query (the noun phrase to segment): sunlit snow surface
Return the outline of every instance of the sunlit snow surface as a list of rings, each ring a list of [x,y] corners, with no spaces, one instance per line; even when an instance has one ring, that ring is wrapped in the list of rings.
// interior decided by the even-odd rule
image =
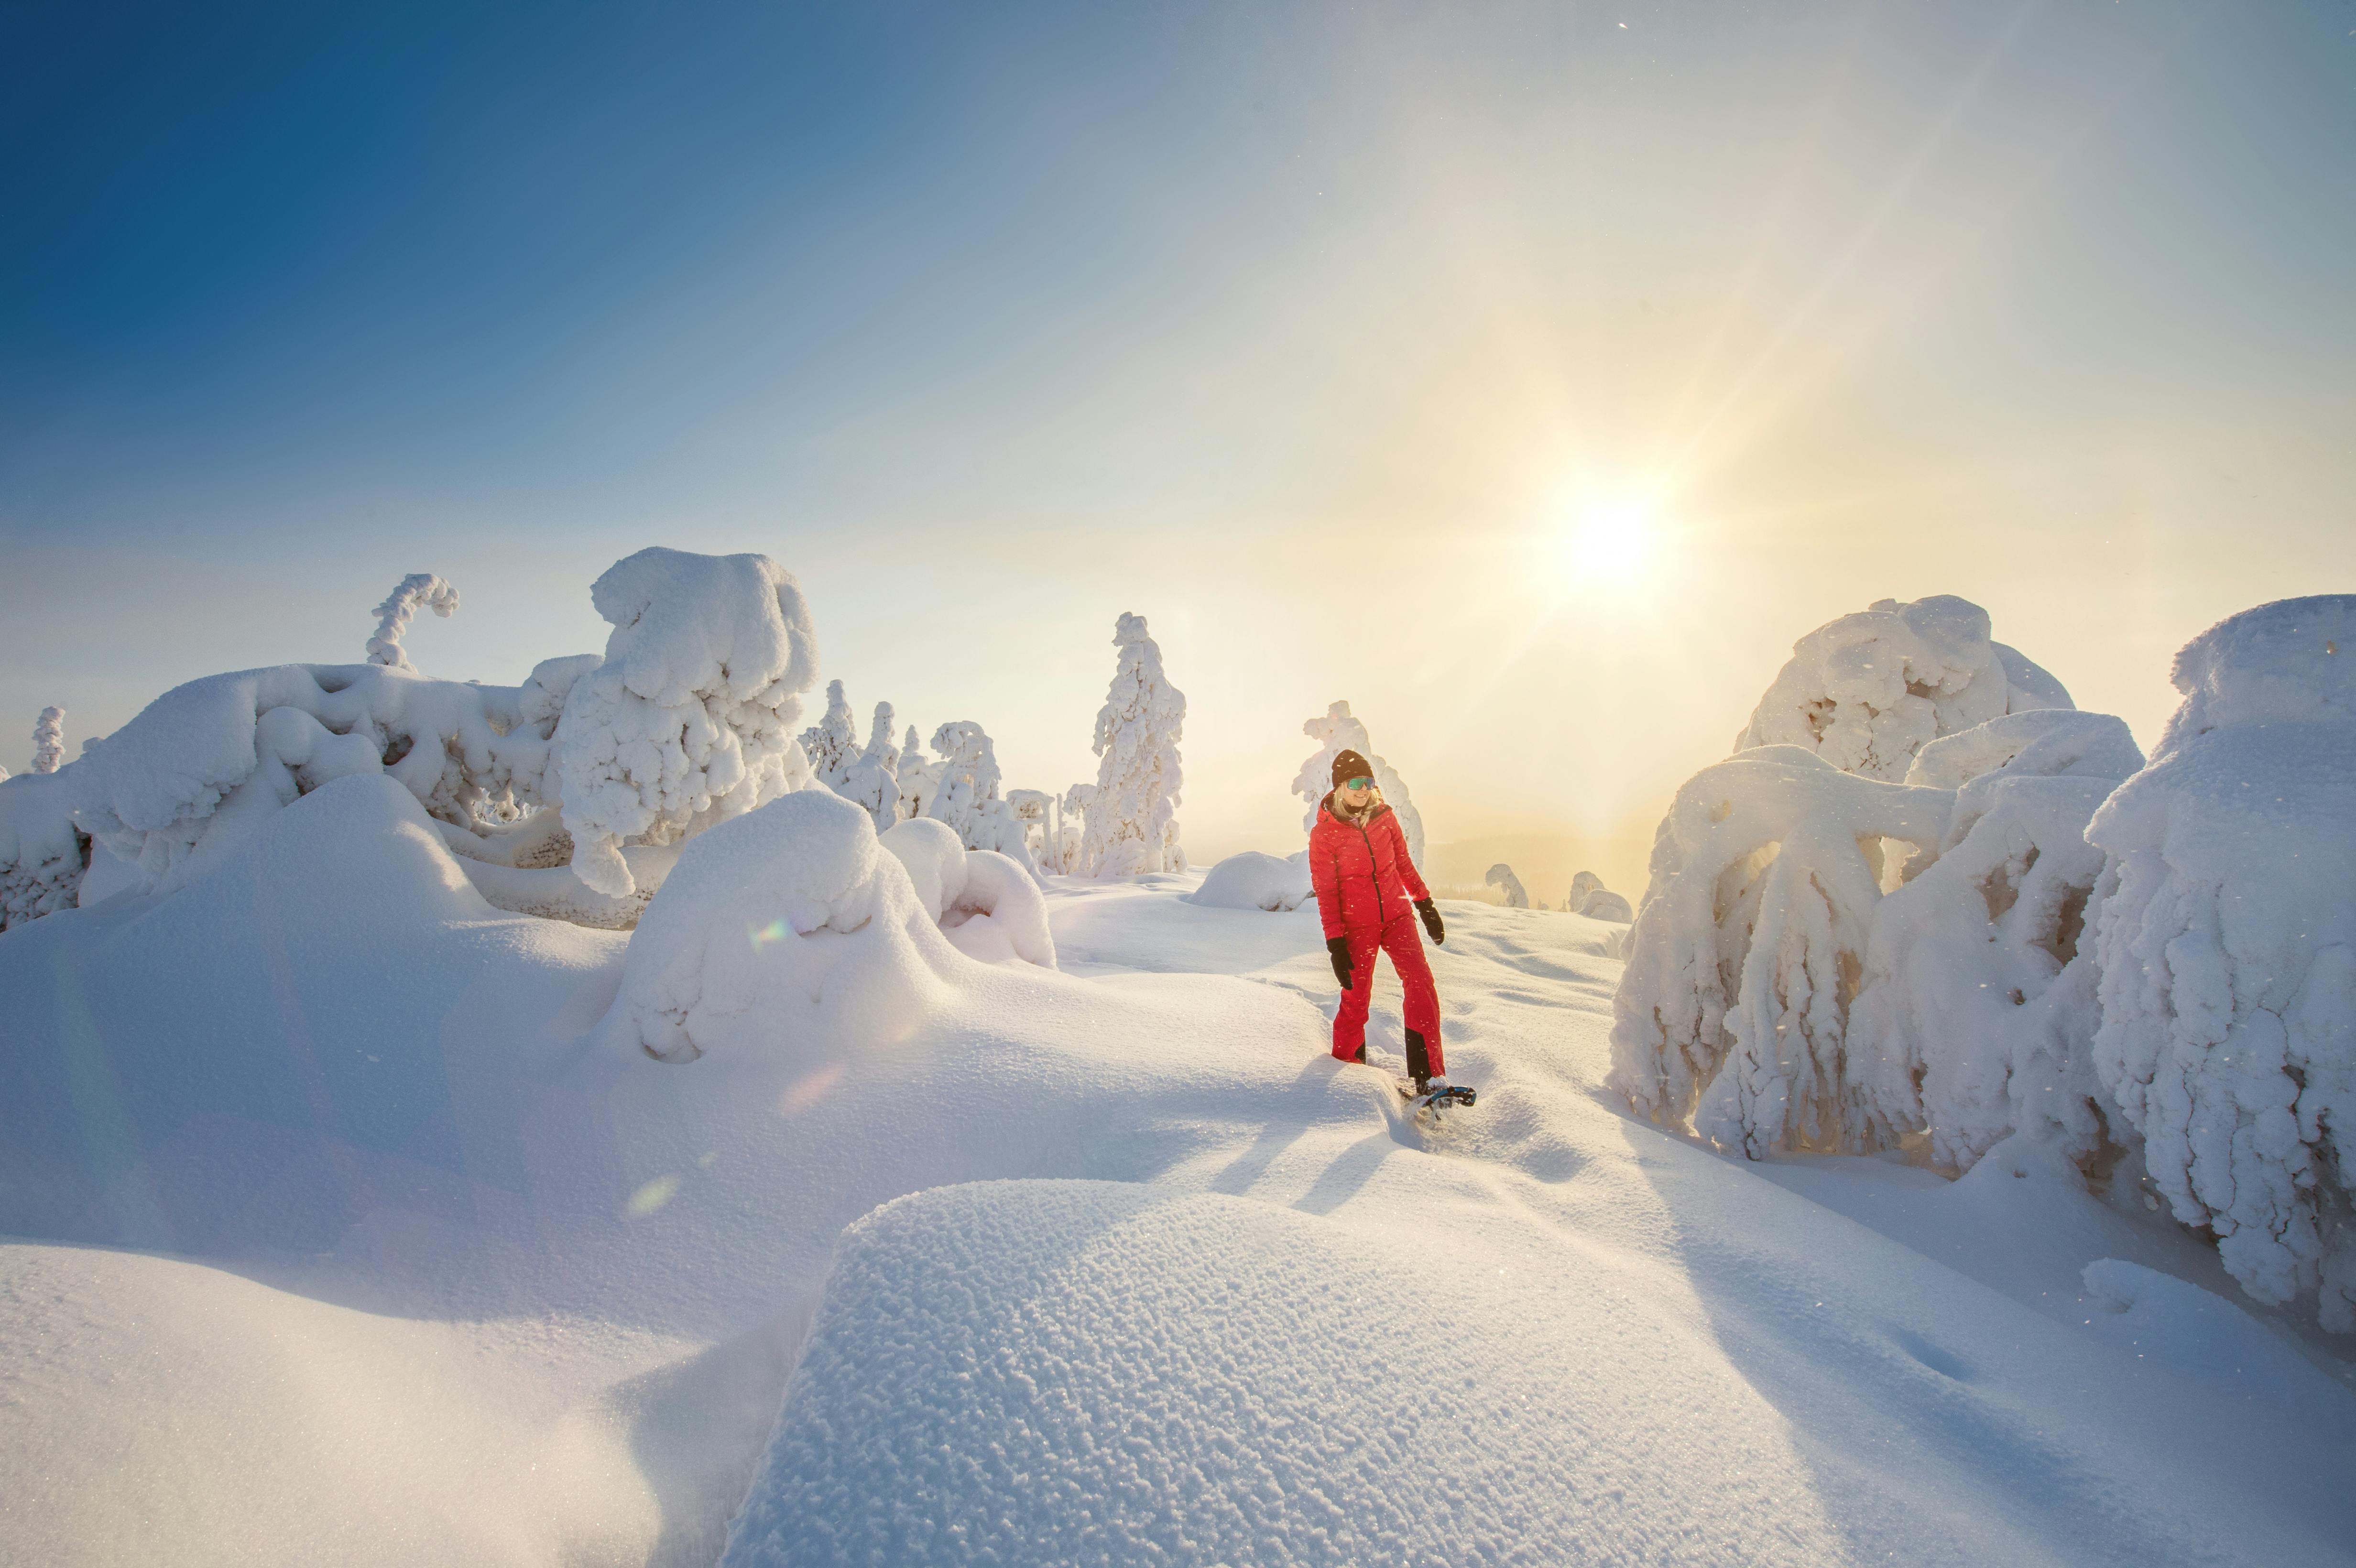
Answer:
[[[1626,1120],[1603,1099],[1613,925],[1452,901],[1438,974],[1452,1072],[1483,1098],[1435,1133],[1404,1116],[1388,1076],[1325,1056],[1331,980],[1312,907],[1278,913],[1194,905],[1192,875],[1050,889],[1059,973],[968,963],[888,1030],[742,1040],[686,1065],[658,1063],[599,1033],[628,939],[502,913],[481,901],[398,788],[356,778],[278,813],[234,864],[170,897],[50,915],[0,938],[0,1229],[27,1239],[0,1246],[0,1563],[2319,1563],[2350,1561],[2356,1406],[2325,1351],[2252,1313],[2210,1254],[2157,1219],[2131,1221],[1997,1155],[1956,1184],[1882,1160],[1731,1161]],[[1376,1052],[1398,1057],[1398,992],[1387,976],[1376,998]]]

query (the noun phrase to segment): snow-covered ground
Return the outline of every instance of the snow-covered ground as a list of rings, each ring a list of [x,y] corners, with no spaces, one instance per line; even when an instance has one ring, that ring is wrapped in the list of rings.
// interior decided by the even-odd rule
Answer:
[[[1274,912],[1193,902],[1199,872],[1048,886],[1059,969],[976,963],[910,927],[924,970],[900,1009],[830,1012],[825,970],[805,1005],[746,1010],[692,1062],[658,1062],[607,1026],[632,938],[493,909],[398,784],[356,775],[302,795],[178,891],[59,912],[0,934],[0,1560],[12,1563],[2319,1563],[2356,1560],[2356,1402],[2336,1345],[2241,1297],[2211,1253],[2164,1217],[2100,1205],[2072,1181],[1994,1153],[1954,1183],[1890,1158],[1730,1158],[1622,1115],[1604,1090],[1619,924],[1457,901],[1435,959],[1451,1073],[1482,1101],[1433,1129],[1406,1115],[1387,1072],[1334,1063],[1324,1036],[1334,997],[1313,905]],[[1398,1059],[1398,993],[1386,970],[1376,1001],[1376,1054]]]

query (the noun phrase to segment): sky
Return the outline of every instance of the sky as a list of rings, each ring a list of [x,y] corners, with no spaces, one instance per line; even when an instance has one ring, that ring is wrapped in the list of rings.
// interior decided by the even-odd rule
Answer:
[[[994,735],[1008,785],[1059,789],[1087,777],[1119,613],[1144,614],[1188,703],[1183,825],[1194,857],[1298,847],[1302,720],[1349,699],[1441,841],[1561,838],[1633,894],[1652,827],[1679,781],[1722,754],[1799,635],[1879,598],[1961,593],[2077,697],[2157,738],[2173,651],[2218,617],[2272,599],[2356,586],[2356,2],[1944,4],[19,7],[0,79],[0,738],[14,768],[41,704],[64,704],[70,752],[182,679],[258,664],[358,661],[379,599],[410,571],[448,577],[463,606],[408,639],[427,673],[511,684],[541,658],[603,646],[588,583],[643,545],[773,555],[809,593],[826,676],[922,728],[969,718]]]

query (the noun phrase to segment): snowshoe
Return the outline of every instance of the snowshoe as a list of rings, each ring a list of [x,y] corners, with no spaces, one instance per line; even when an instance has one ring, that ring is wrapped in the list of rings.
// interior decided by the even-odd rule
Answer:
[[[1472,1107],[1477,1102],[1476,1091],[1467,1086],[1442,1083],[1435,1089],[1428,1083],[1419,1086],[1413,1079],[1403,1078],[1397,1081],[1398,1092],[1418,1110],[1429,1109],[1436,1117],[1447,1107]]]

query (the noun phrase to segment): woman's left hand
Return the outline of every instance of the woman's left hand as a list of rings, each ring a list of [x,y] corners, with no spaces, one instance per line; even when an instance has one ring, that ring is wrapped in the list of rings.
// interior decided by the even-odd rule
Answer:
[[[1431,899],[1417,901],[1414,906],[1420,918],[1430,941],[1437,945],[1444,944],[1444,924]]]

